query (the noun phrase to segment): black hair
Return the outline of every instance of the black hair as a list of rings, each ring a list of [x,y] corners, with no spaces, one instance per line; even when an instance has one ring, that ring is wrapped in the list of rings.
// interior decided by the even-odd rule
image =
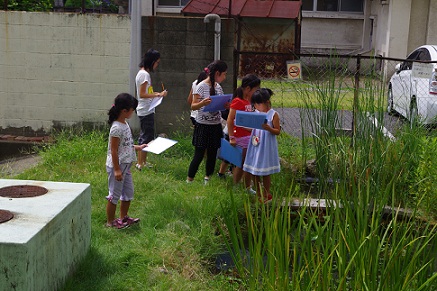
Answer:
[[[121,93],[115,98],[114,103],[109,110],[108,113],[109,118],[108,119],[108,124],[112,124],[115,120],[117,120],[120,115],[120,114],[123,109],[130,110],[131,108],[135,110],[137,108],[138,104],[138,100],[134,97],[128,93]]]
[[[216,60],[208,65],[209,77],[210,77],[211,85],[210,94],[211,96],[216,95],[215,86],[215,73],[217,72],[222,73],[227,71],[227,65],[224,61],[220,60]]]
[[[243,77],[241,86],[239,86],[236,90],[234,94],[234,98],[237,97],[241,99],[243,99],[243,89],[247,87],[249,87],[252,89],[256,87],[259,87],[261,83],[261,81],[256,75],[252,74],[248,74],[244,77]]]
[[[156,61],[160,59],[160,53],[156,50],[152,48],[145,53],[141,62],[139,65],[139,67],[143,67],[144,69],[150,71],[148,72],[153,72],[153,66]]]
[[[270,98],[273,94],[272,90],[267,88],[260,88],[254,92],[251,99],[251,103],[254,104],[261,104],[266,103],[271,100],[270,99]]]
[[[208,77],[208,73],[207,75],[208,69],[206,68],[198,75],[197,79],[196,84],[197,85]]]

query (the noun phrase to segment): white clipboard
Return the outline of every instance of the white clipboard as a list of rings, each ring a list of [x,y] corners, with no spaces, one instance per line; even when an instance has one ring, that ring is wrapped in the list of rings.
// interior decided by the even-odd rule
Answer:
[[[152,98],[152,100],[150,104],[149,111],[153,110],[155,108],[159,105],[161,104],[163,97],[156,97]]]
[[[159,154],[171,147],[175,144],[177,143],[177,141],[165,138],[159,137],[158,137],[147,144],[149,145],[147,146],[142,149],[142,151],[149,152],[157,154]]]

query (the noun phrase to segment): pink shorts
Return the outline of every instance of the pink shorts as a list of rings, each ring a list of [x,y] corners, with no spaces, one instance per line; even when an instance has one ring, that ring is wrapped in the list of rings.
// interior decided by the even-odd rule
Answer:
[[[242,148],[245,149],[247,149],[250,139],[250,135],[242,137],[235,137],[236,145],[237,145]]]

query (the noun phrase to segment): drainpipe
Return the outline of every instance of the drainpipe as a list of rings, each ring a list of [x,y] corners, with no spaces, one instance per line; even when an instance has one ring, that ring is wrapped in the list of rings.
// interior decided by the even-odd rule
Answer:
[[[138,71],[138,65],[141,59],[141,1],[137,1],[129,0],[129,11],[131,19],[131,40],[130,49],[129,72],[129,92],[136,97],[135,78]]]
[[[214,60],[219,60],[220,58],[220,41],[221,25],[221,21],[220,17],[216,14],[207,14],[204,18],[204,23],[209,23],[211,18],[212,19],[215,21],[215,31],[214,50]]]
[[[129,6],[128,8],[131,19],[131,41],[130,48],[129,71],[129,91],[131,95],[136,96],[135,78],[138,71],[138,65],[141,59],[141,1],[133,0],[129,0]],[[136,130],[140,129],[139,118],[132,118],[130,121],[130,125],[132,129]]]

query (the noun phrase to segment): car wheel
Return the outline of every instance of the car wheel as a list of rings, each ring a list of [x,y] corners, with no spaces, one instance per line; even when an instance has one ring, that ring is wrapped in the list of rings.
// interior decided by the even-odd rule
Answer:
[[[392,89],[390,86],[388,90],[387,101],[387,111],[389,114],[394,112],[393,105],[393,96]]]
[[[418,119],[418,113],[417,104],[415,100],[414,99],[411,103],[410,108],[410,117],[409,119],[410,123],[410,127],[412,128],[417,125]]]

